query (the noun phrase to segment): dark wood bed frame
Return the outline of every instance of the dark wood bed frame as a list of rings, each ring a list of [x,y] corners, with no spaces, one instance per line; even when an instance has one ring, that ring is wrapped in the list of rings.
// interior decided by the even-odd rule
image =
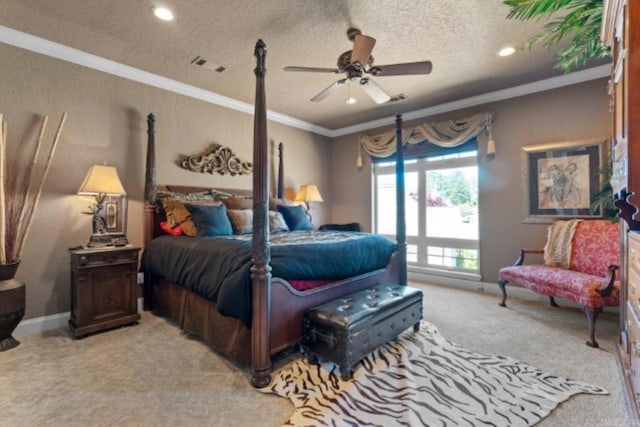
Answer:
[[[197,335],[213,347],[236,360],[241,359],[243,352],[249,352],[253,386],[260,388],[270,384],[271,356],[297,343],[302,335],[302,316],[306,309],[381,283],[407,284],[406,258],[406,237],[404,193],[404,166],[401,141],[402,115],[396,115],[397,148],[396,169],[397,201],[397,250],[386,268],[349,278],[307,291],[297,291],[285,280],[271,277],[268,217],[269,188],[268,145],[264,76],[265,70],[266,45],[259,39],[255,47],[257,65],[254,71],[256,76],[256,90],[254,124],[253,173],[253,190],[231,190],[237,194],[251,195],[253,199],[253,221],[251,277],[252,283],[252,322],[250,331],[238,320],[220,315],[215,308],[215,303],[203,299],[175,284],[149,274],[145,274],[144,289],[144,308],[171,317],[175,320],[189,323],[189,332]],[[164,214],[157,209],[156,199],[158,188],[156,184],[155,145],[155,119],[152,113],[148,115],[148,140],[145,182],[145,219],[144,248],[155,236],[162,235],[158,222],[164,219]],[[233,330],[232,338],[210,336],[218,333],[218,327],[200,323],[210,323],[218,321],[225,328]],[[282,146],[280,143],[277,197],[282,197],[283,173]],[[169,186],[172,191],[198,191],[204,188],[178,186]],[[186,315],[178,304],[199,308]],[[219,343],[228,339],[235,342],[227,346]]]

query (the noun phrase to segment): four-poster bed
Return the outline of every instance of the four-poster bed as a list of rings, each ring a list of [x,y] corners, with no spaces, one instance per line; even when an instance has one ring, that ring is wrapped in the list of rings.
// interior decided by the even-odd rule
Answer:
[[[198,336],[213,348],[239,363],[250,363],[252,370],[252,384],[256,387],[263,387],[270,383],[271,356],[299,342],[302,335],[302,317],[306,309],[382,283],[406,284],[406,249],[404,215],[404,184],[402,150],[397,150],[398,177],[397,216],[397,244],[391,243],[390,258],[375,268],[363,266],[356,274],[337,280],[322,281],[324,285],[306,290],[298,290],[291,284],[295,281],[277,276],[285,269],[287,262],[282,262],[282,245],[270,242],[269,221],[269,191],[268,142],[266,128],[266,108],[264,84],[266,47],[260,39],[255,46],[256,65],[256,91],[254,124],[253,191],[222,189],[226,192],[252,198],[253,219],[250,249],[250,273],[249,290],[250,318],[248,324],[240,319],[221,314],[217,302],[203,297],[180,281],[169,280],[167,275],[144,268],[144,307],[176,321],[185,332]],[[207,189],[194,187],[172,186],[157,187],[156,182],[155,143],[155,118],[151,113],[148,118],[148,141],[145,184],[145,252],[161,240],[180,239],[163,235],[159,223],[166,220],[163,210],[158,208],[158,194],[161,189],[181,193],[193,193]],[[277,194],[282,195],[283,176],[282,145],[278,149],[280,155]],[[402,119],[398,114],[396,122],[398,133],[398,147],[401,147],[401,131]],[[182,237],[183,241],[195,242],[208,237]],[[360,260],[357,254],[352,261],[348,256],[341,257],[356,265]],[[378,248],[370,246],[363,253],[369,254]],[[315,259],[324,260],[325,254],[315,254]],[[276,274],[272,278],[272,264]],[[292,265],[299,261],[291,259]]]

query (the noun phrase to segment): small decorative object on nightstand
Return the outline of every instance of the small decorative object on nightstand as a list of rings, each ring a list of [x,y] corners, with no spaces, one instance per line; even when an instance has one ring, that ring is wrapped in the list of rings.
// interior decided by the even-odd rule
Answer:
[[[118,247],[70,249],[71,269],[71,317],[69,321],[70,329],[76,338],[92,333],[124,325],[136,323],[140,318],[137,306],[137,281],[138,255],[140,248],[131,246]]]

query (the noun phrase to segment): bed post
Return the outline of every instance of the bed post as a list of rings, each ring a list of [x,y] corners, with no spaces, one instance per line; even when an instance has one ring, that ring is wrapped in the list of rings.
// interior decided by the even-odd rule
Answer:
[[[266,120],[266,105],[264,84],[266,48],[264,43],[260,38],[255,45],[255,55],[257,59],[257,65],[254,71],[256,76],[255,112],[254,116],[253,181],[253,213],[252,256],[251,277],[252,299],[251,352],[252,376],[252,385],[258,389],[266,386],[271,382],[270,370],[271,366],[270,349],[271,289],[271,278],[268,217],[268,150]]]
[[[399,272],[399,284],[403,286],[407,285],[407,253],[406,230],[405,205],[405,180],[402,135],[402,116],[399,112],[396,116],[396,135],[397,139],[396,144],[396,203],[397,207],[396,214],[397,229],[396,234],[398,255],[400,267]]]
[[[155,154],[155,141],[154,137],[155,131],[155,115],[149,114],[147,118],[147,131],[148,137],[145,176],[145,184],[144,195],[145,199],[144,212],[144,238],[143,247],[146,248],[149,242],[152,240],[154,231],[154,217],[156,206],[156,177]],[[152,298],[151,294],[152,288],[149,277],[145,274],[145,278],[143,288],[143,309],[149,310],[153,309]]]
[[[277,183],[276,196],[278,199],[282,199],[284,195],[284,177],[283,154],[283,144],[281,141],[278,145],[279,158],[278,179]]]

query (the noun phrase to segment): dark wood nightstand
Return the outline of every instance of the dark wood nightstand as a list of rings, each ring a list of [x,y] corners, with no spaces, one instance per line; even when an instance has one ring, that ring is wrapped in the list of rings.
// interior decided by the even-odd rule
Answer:
[[[76,338],[92,333],[124,325],[135,323],[140,319],[137,307],[137,282],[138,254],[141,248],[130,246],[122,247],[70,249],[71,271],[71,317],[69,321],[69,327]]]

